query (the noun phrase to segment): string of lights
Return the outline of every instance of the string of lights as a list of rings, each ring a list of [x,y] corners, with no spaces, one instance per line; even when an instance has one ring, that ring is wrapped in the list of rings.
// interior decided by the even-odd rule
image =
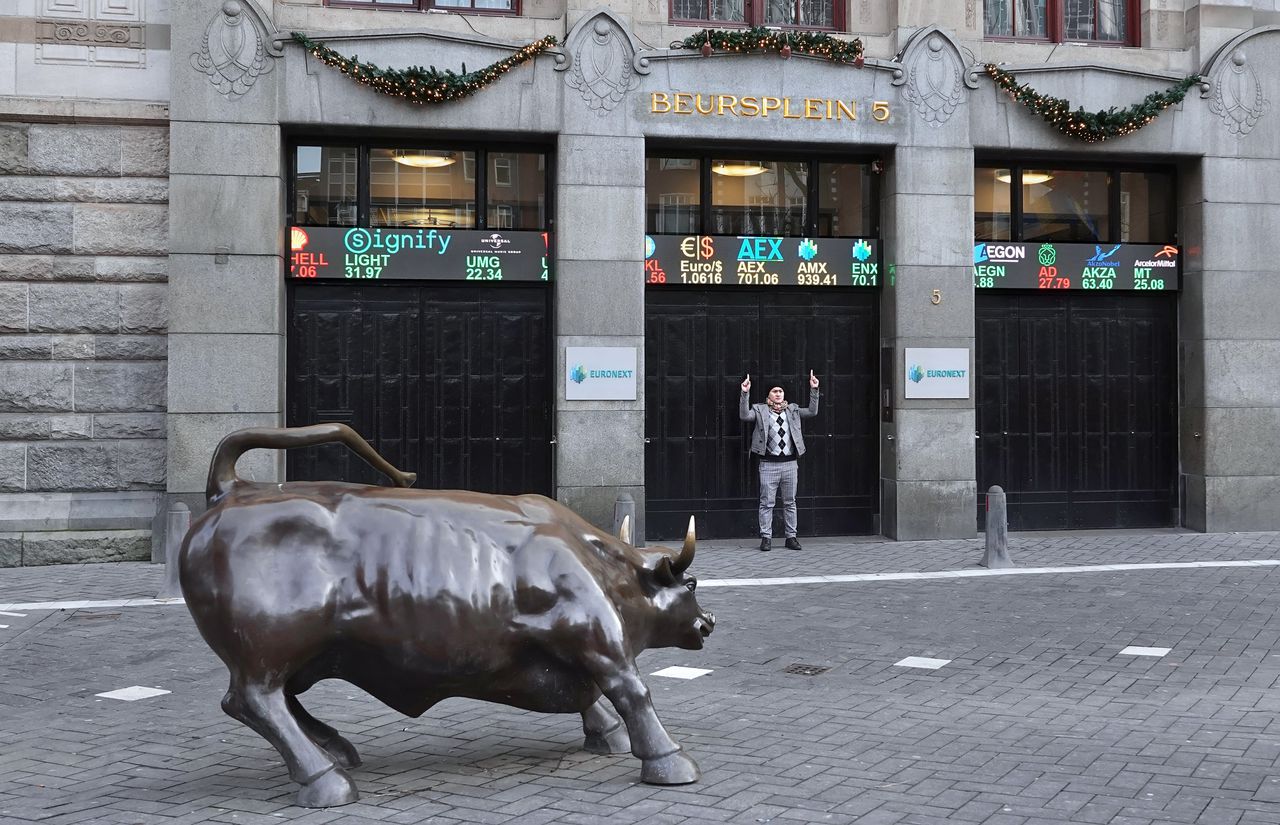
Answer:
[[[703,30],[673,44],[671,48],[700,49],[704,58],[716,50],[730,53],[775,52],[785,59],[790,57],[793,52],[818,57],[835,62],[862,67],[864,62],[863,43],[857,37],[851,41],[841,40],[823,32],[787,31],[776,31],[759,26],[737,31]]]
[[[1032,111],[1065,135],[1086,142],[1098,142],[1131,134],[1149,124],[1168,107],[1181,102],[1190,88],[1202,79],[1196,75],[1188,76],[1166,90],[1147,95],[1142,101],[1123,110],[1112,108],[1087,113],[1080,107],[1072,111],[1070,102],[1064,99],[1042,94],[1027,84],[1019,84],[1014,75],[992,64],[984,64],[985,71],[994,82],[1014,100]]]
[[[483,68],[468,72],[464,63],[461,72],[416,66],[405,69],[382,68],[372,63],[358,61],[357,57],[345,57],[322,43],[312,40],[299,32],[292,32],[292,39],[307,50],[312,56],[356,81],[369,86],[381,93],[420,104],[433,104],[464,99],[496,81],[512,69],[555,47],[559,41],[553,36],[548,36],[522,47],[511,55]]]

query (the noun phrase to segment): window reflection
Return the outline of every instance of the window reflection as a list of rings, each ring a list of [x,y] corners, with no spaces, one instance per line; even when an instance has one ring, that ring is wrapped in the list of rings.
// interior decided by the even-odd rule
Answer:
[[[354,226],[357,221],[357,178],[358,170],[357,151],[355,147],[297,146],[294,156],[294,188],[293,221],[297,225],[318,226]]]
[[[817,235],[825,237],[845,237],[868,236],[873,234],[870,171],[867,165],[846,163],[819,163],[818,168],[818,220]]]
[[[370,149],[370,225],[375,226],[411,226],[472,228],[476,226],[476,192],[473,174],[468,180],[467,167],[474,169],[475,158],[473,152],[425,149],[376,149]]]
[[[803,162],[785,162],[724,159],[711,161],[711,234],[790,236],[806,235],[807,209],[808,165]]]
[[[1085,171],[1055,170],[1030,179],[1026,177],[1021,181],[1023,210],[1022,239],[1029,241],[1093,242],[1110,241],[1109,218],[1110,207],[1108,194],[1109,176],[1106,171]]]
[[[1163,173],[1127,172],[1121,174],[1120,207],[1120,240],[1124,242],[1145,243],[1168,243],[1176,236],[1175,201],[1171,176]]]
[[[975,211],[974,220],[975,240],[1012,240],[1011,187],[1010,171],[987,168],[976,168],[975,173],[974,196]]]
[[[488,156],[487,199],[489,228],[523,230],[541,229],[545,224],[545,176],[543,155],[538,153],[492,152]]]
[[[646,223],[648,232],[667,234],[696,234],[701,231],[700,208],[700,161],[693,158],[651,158],[646,158]]]

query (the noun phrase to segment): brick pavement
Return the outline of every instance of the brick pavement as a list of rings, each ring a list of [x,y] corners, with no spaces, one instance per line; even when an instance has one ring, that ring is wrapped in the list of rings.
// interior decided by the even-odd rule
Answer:
[[[303,697],[310,710],[347,734],[366,762],[355,774],[362,801],[324,812],[297,808],[281,760],[264,741],[219,711],[226,670],[204,646],[182,606],[40,611],[0,622],[0,716],[0,823],[395,823],[794,822],[1022,825],[1033,823],[1205,823],[1209,825],[1280,824],[1280,568],[1254,567],[706,589],[699,594],[720,621],[704,652],[650,651],[640,659],[644,674],[675,663],[714,670],[690,682],[646,676],[663,720],[704,769],[702,783],[677,789],[638,784],[638,761],[583,753],[577,717],[532,714],[471,701],[449,700],[418,719],[403,718],[342,682],[323,683]],[[979,542],[810,542],[802,553],[762,553],[728,542],[707,542],[694,565],[700,578],[966,569],[982,554]],[[1018,566],[1280,558],[1280,534],[1169,534],[1016,536],[1012,550]],[[0,603],[150,596],[161,583],[157,566],[123,564],[0,571]],[[95,698],[94,694],[131,685],[159,686],[173,693],[132,703]],[[906,655],[950,659],[933,672],[893,666]],[[1161,659],[1118,655],[1128,645],[1173,648]],[[796,661],[831,668],[815,677],[782,672]]]

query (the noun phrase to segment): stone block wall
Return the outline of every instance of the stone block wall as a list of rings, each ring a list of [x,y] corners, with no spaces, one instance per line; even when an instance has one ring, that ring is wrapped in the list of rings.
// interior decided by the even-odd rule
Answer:
[[[151,558],[151,523],[165,486],[165,456],[168,209],[168,126],[108,123],[29,123],[0,121],[0,235],[0,566]]]

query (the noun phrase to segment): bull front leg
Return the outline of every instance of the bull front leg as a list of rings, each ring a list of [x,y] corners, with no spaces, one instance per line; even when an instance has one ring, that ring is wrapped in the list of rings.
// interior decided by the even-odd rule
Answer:
[[[605,755],[620,754],[630,752],[631,746],[627,731],[622,721],[602,695],[592,706],[582,713],[584,735],[585,733],[584,749],[588,752]]]
[[[650,692],[641,679],[633,660],[623,654],[619,645],[616,656],[600,655],[589,656],[593,678],[625,722],[630,739],[632,754],[642,761],[641,781],[647,784],[662,785],[688,784],[698,781],[701,775],[697,765],[666,732],[653,707]]]

